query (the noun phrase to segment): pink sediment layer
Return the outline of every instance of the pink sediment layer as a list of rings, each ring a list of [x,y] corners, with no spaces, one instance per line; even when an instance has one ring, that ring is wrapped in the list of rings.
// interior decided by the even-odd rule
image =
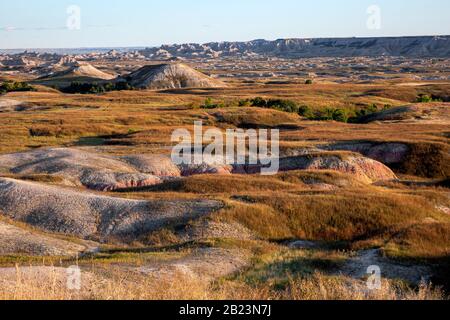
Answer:
[[[114,184],[94,184],[86,186],[90,189],[104,192],[120,190],[126,189],[137,188],[156,185],[162,183],[162,180],[158,178],[152,178],[154,179],[150,179],[137,181],[130,180],[132,181],[119,182]]]

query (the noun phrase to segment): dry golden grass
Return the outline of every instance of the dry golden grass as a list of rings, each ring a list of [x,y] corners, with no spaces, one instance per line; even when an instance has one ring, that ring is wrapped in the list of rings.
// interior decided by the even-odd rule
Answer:
[[[401,230],[392,237],[385,247],[385,252],[390,256],[394,257],[420,259],[424,259],[448,257],[450,254],[450,223],[437,223],[432,222],[428,223],[416,224],[408,228]]]
[[[276,290],[267,286],[251,286],[244,283],[226,280],[212,283],[196,278],[187,278],[182,275],[176,275],[169,279],[146,277],[115,271],[109,271],[107,277],[97,278],[92,274],[83,277],[81,290],[68,290],[65,279],[55,271],[49,270],[45,281],[24,275],[21,269],[17,267],[15,277],[11,282],[3,285],[0,290],[0,300],[207,300],[334,300],[441,300],[445,298],[444,294],[439,290],[426,285],[414,290],[400,284],[383,281],[381,290],[367,290],[363,283],[342,277],[327,276],[317,273],[308,278],[299,278],[291,279],[284,290]]]
[[[256,175],[252,176],[244,175],[224,175],[219,177],[212,175],[199,175],[197,176],[192,176],[179,181],[169,182],[162,185],[149,188],[145,188],[148,190],[157,191],[172,191],[188,193],[207,194],[228,194],[244,192],[248,193],[268,191],[273,191],[275,190],[288,192],[298,190],[307,190],[308,188],[304,185],[299,183],[295,184],[281,181],[275,178]]]
[[[130,130],[135,131],[152,130],[152,134],[146,137],[136,136],[129,139],[135,149],[148,148],[150,143],[154,146],[170,145],[170,132],[175,128],[192,125],[194,120],[202,120],[209,125],[260,125],[273,126],[283,124],[296,124],[304,129],[282,132],[282,141],[301,144],[309,140],[321,141],[340,140],[427,141],[447,141],[442,133],[448,131],[445,125],[433,124],[385,124],[349,125],[345,124],[301,121],[298,116],[277,111],[252,108],[227,108],[215,110],[198,110],[191,106],[202,103],[207,96],[219,101],[230,101],[234,103],[240,99],[260,96],[268,98],[278,98],[291,99],[311,107],[340,107],[357,108],[374,103],[381,105],[388,104],[393,106],[411,103],[417,96],[417,87],[398,87],[399,95],[393,101],[380,96],[392,85],[330,84],[318,84],[313,86],[296,85],[238,86],[225,89],[204,90],[194,89],[161,92],[149,91],[110,92],[102,95],[68,95],[50,91],[45,91],[7,94],[7,98],[20,100],[35,105],[45,107],[45,110],[36,111],[3,113],[0,122],[2,139],[0,143],[0,153],[30,149],[34,147],[76,144],[81,138],[121,134],[128,134]],[[449,91],[447,85],[435,85],[419,89],[425,92]],[[409,91],[408,96],[400,92]]]
[[[181,127],[191,129],[194,121],[203,120],[205,127],[217,126],[223,129],[234,126],[263,127],[290,126],[281,130],[281,148],[286,152],[341,141],[385,141],[404,142],[416,147],[406,166],[396,169],[407,174],[427,176],[426,170],[448,174],[448,124],[390,123],[352,124],[304,121],[296,115],[267,109],[230,107],[211,110],[195,109],[208,98],[234,106],[239,99],[256,97],[290,99],[314,109],[326,107],[356,109],[370,104],[400,106],[413,102],[419,93],[442,95],[448,93],[450,85],[436,85],[416,87],[390,84],[362,84],[266,85],[258,83],[248,86],[237,83],[233,88],[208,90],[203,89],[115,92],[99,95],[67,95],[41,88],[36,92],[7,94],[7,98],[19,100],[45,108],[37,111],[9,112],[2,113],[0,119],[0,154],[50,146],[89,146],[108,154],[168,153],[172,131]],[[189,199],[198,197],[223,200],[228,206],[209,217],[215,221],[236,222],[253,231],[263,244],[257,248],[244,242],[232,243],[234,248],[252,248],[260,256],[266,251],[272,254],[280,249],[266,240],[304,239],[333,242],[338,241],[354,249],[380,247],[391,257],[424,261],[448,268],[449,225],[450,217],[437,209],[438,204],[448,206],[448,191],[436,188],[415,187],[393,183],[378,187],[363,185],[349,176],[333,172],[298,172],[281,173],[273,177],[247,176],[198,176],[161,186],[113,196],[141,199]],[[122,252],[99,255],[94,260],[79,262],[94,277],[81,292],[69,291],[55,273],[49,280],[16,278],[8,287],[0,285],[0,299],[308,299],[443,299],[442,292],[425,285],[414,290],[396,282],[384,281],[382,290],[368,292],[361,283],[351,279],[317,273],[289,278],[282,288],[262,283],[250,284],[235,278],[222,279],[212,283],[180,275],[170,279],[157,279],[116,270],[113,265],[145,263],[154,258],[151,254],[138,257]],[[179,243],[172,226],[147,236],[147,241],[162,246]],[[25,256],[0,258],[0,264],[11,265],[17,262],[39,264],[38,260],[27,261]],[[55,178],[41,175],[18,177],[53,184]],[[315,189],[311,182],[335,186],[332,190]],[[315,256],[322,263],[334,263],[335,258]],[[440,269],[441,283],[446,283],[450,277]],[[57,258],[47,257],[46,262],[57,263]],[[143,244],[138,243],[126,248],[138,248]],[[231,245],[222,241],[213,245]]]
[[[350,241],[373,237],[378,234],[382,234],[391,228],[421,222],[428,218],[432,218],[438,221],[448,222],[450,217],[440,212],[424,198],[412,195],[383,192],[373,189],[365,193],[360,190],[310,195],[308,194],[299,195],[277,192],[267,193],[267,195],[249,196],[246,200],[251,204],[235,203],[229,208],[216,214],[221,218],[239,222],[265,239],[277,239],[294,238],[314,240],[337,241]]]

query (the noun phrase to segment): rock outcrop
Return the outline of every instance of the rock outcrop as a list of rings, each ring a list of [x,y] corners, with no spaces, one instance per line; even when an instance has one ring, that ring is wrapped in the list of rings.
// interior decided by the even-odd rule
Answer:
[[[367,123],[377,121],[398,121],[419,122],[442,123],[450,124],[450,103],[435,102],[433,103],[421,103],[405,106],[392,108],[363,117],[360,121]]]
[[[359,153],[367,157],[378,161],[384,164],[388,165],[397,164],[403,162],[409,153],[410,149],[408,145],[403,143],[389,142],[378,143],[376,142],[349,142],[347,143],[340,143],[332,145],[326,147],[327,150],[337,150],[355,152]]]
[[[96,237],[104,239],[110,236],[131,237],[136,237],[155,230],[170,223],[185,223],[191,219],[202,216],[222,207],[222,203],[210,200],[183,200],[163,201],[156,200],[148,201],[124,199],[97,195],[86,192],[80,192],[56,186],[48,186],[38,183],[21,181],[12,179],[0,178],[0,210],[12,219],[24,222],[47,231],[61,233],[78,236],[84,238]]]
[[[90,189],[101,191],[112,191],[133,188],[138,188],[160,184],[169,179],[202,174],[215,174],[219,175],[240,174],[260,174],[262,165],[232,165],[217,163],[187,164],[176,166],[168,156],[156,155],[134,155],[118,157],[96,154],[76,149],[64,148],[54,148],[4,155],[0,155],[0,170],[15,174],[26,175],[43,174],[62,178],[65,185],[85,186]],[[359,180],[369,183],[384,180],[395,179],[395,174],[387,167],[378,161],[355,154],[314,153],[307,155],[302,155],[280,158],[279,171],[304,170],[332,170],[355,175]],[[364,144],[355,146],[350,144],[330,147],[339,150],[345,150],[364,153],[387,163],[392,163],[402,158],[409,148],[401,144],[390,144],[375,146],[371,146]]]
[[[233,166],[224,164],[208,163],[204,162],[206,163],[198,164],[184,165],[180,165],[181,171],[182,176],[188,176],[205,174],[224,175],[229,175],[234,171]]]
[[[45,174],[53,176],[61,177],[67,185],[84,186],[90,189],[102,191],[111,191],[136,187],[142,187],[160,183],[161,179],[153,174],[149,174],[137,171],[133,166],[117,158],[92,153],[76,149],[64,148],[54,148],[52,149],[44,149],[27,152],[4,155],[0,155],[0,168],[11,173],[24,175],[41,174]],[[153,172],[162,173],[166,173],[161,170]],[[168,168],[173,171],[173,165]],[[151,166],[147,162],[147,167]]]
[[[289,58],[330,57],[379,56],[429,57],[450,57],[450,36],[418,36],[416,37],[397,37],[343,38],[280,39],[273,41],[264,40],[260,39],[246,42],[215,42],[203,44],[182,44],[166,45],[156,48],[149,48],[144,50],[140,53],[150,58],[157,58],[164,51],[164,57],[174,56],[188,58],[202,58],[256,56],[263,56]]]
[[[70,67],[63,71],[52,74],[45,78],[40,80],[59,78],[84,77],[95,79],[108,80],[113,80],[116,76],[106,73],[100,70],[88,63],[82,62],[75,62],[71,64],[70,63]]]
[[[143,173],[161,177],[179,177],[181,174],[180,170],[172,161],[170,157],[161,155],[133,155],[121,157],[120,159],[140,172]]]
[[[0,255],[24,254],[30,256],[72,256],[85,251],[90,250],[90,246],[59,239],[33,231],[24,229],[17,226],[0,221]]]
[[[126,77],[126,81],[134,87],[146,89],[171,89],[192,87],[199,88],[206,88],[225,87],[226,85],[220,81],[212,78],[182,63],[168,63],[170,64],[150,65],[144,66]]]
[[[380,162],[367,158],[355,155],[342,156],[324,155],[314,157],[304,157],[289,159],[283,159],[281,162],[281,170],[303,169],[310,170],[331,170],[351,174],[360,181],[370,183],[381,181],[396,179],[396,176],[393,171]]]
[[[393,171],[383,164],[377,161],[355,154],[333,155],[335,154],[312,154],[310,155],[300,156],[281,158],[279,163],[280,171],[305,170],[327,170],[336,171],[352,175],[359,181],[370,184],[379,181],[383,181],[396,179],[396,176]],[[236,169],[238,173],[258,173],[262,170],[260,165],[254,165],[252,166],[240,166]]]
[[[61,71],[57,71],[61,68],[59,66],[55,66],[56,72],[52,72],[41,77],[31,82],[32,83],[49,86],[53,86],[59,88],[64,88],[70,86],[72,82],[87,83],[98,83],[107,82],[112,80],[116,78],[116,75],[114,75],[104,72],[89,64],[84,62],[75,62],[66,69]]]

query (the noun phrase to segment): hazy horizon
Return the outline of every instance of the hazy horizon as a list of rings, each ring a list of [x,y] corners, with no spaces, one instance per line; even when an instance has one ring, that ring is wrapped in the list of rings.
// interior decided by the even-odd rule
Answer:
[[[61,50],[68,50],[79,51],[95,49],[107,50],[111,50],[111,49],[128,51],[136,49],[137,50],[149,48],[159,47],[165,45],[176,45],[192,43],[200,44],[215,43],[238,42],[248,42],[260,40],[271,41],[290,39],[346,39],[355,38],[359,39],[368,38],[391,38],[414,37],[446,37],[450,36],[450,34],[434,34],[432,35],[426,34],[422,35],[394,36],[366,37],[328,37],[306,38],[289,38],[267,39],[262,38],[246,40],[240,40],[236,41],[230,40],[219,41],[201,42],[167,43],[143,46],[109,46],[105,47],[103,46],[81,47],[40,47],[4,48],[0,48],[0,52],[9,52],[13,51],[34,50],[39,51],[52,50],[56,51]]]
[[[269,1],[250,0],[246,1],[231,0],[225,4],[201,0],[194,3],[178,0],[167,3],[152,1],[134,0],[124,3],[117,0],[99,0],[94,2],[85,0],[63,1],[50,0],[34,1],[17,0],[13,2],[0,2],[0,49],[52,49],[152,47],[164,44],[221,42],[230,41],[250,41],[255,39],[314,38],[389,37],[407,36],[444,35],[450,34],[450,20],[446,18],[450,8],[450,2],[443,0],[435,0],[432,7],[426,0],[372,1],[347,0],[345,6],[330,0],[318,0],[313,3],[293,0]],[[373,27],[368,26],[368,19],[378,19]]]

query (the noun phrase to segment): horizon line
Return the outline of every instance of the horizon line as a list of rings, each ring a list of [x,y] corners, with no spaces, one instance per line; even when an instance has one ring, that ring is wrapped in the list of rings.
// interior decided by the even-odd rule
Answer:
[[[353,36],[331,37],[299,37],[297,38],[293,37],[270,39],[259,38],[251,40],[241,40],[235,41],[231,40],[217,41],[212,41],[200,43],[201,42],[189,42],[169,43],[157,45],[138,45],[134,46],[130,45],[122,46],[103,46],[95,47],[97,46],[87,47],[89,46],[81,47],[36,47],[8,48],[0,48],[0,51],[18,51],[22,50],[26,51],[31,50],[70,50],[107,49],[128,49],[157,48],[163,46],[169,45],[196,44],[223,43],[230,43],[237,42],[239,43],[257,41],[267,41],[290,40],[300,40],[323,39],[355,39],[386,38],[404,38],[427,37],[450,37],[450,34],[433,34],[431,35],[417,35],[395,36]]]

